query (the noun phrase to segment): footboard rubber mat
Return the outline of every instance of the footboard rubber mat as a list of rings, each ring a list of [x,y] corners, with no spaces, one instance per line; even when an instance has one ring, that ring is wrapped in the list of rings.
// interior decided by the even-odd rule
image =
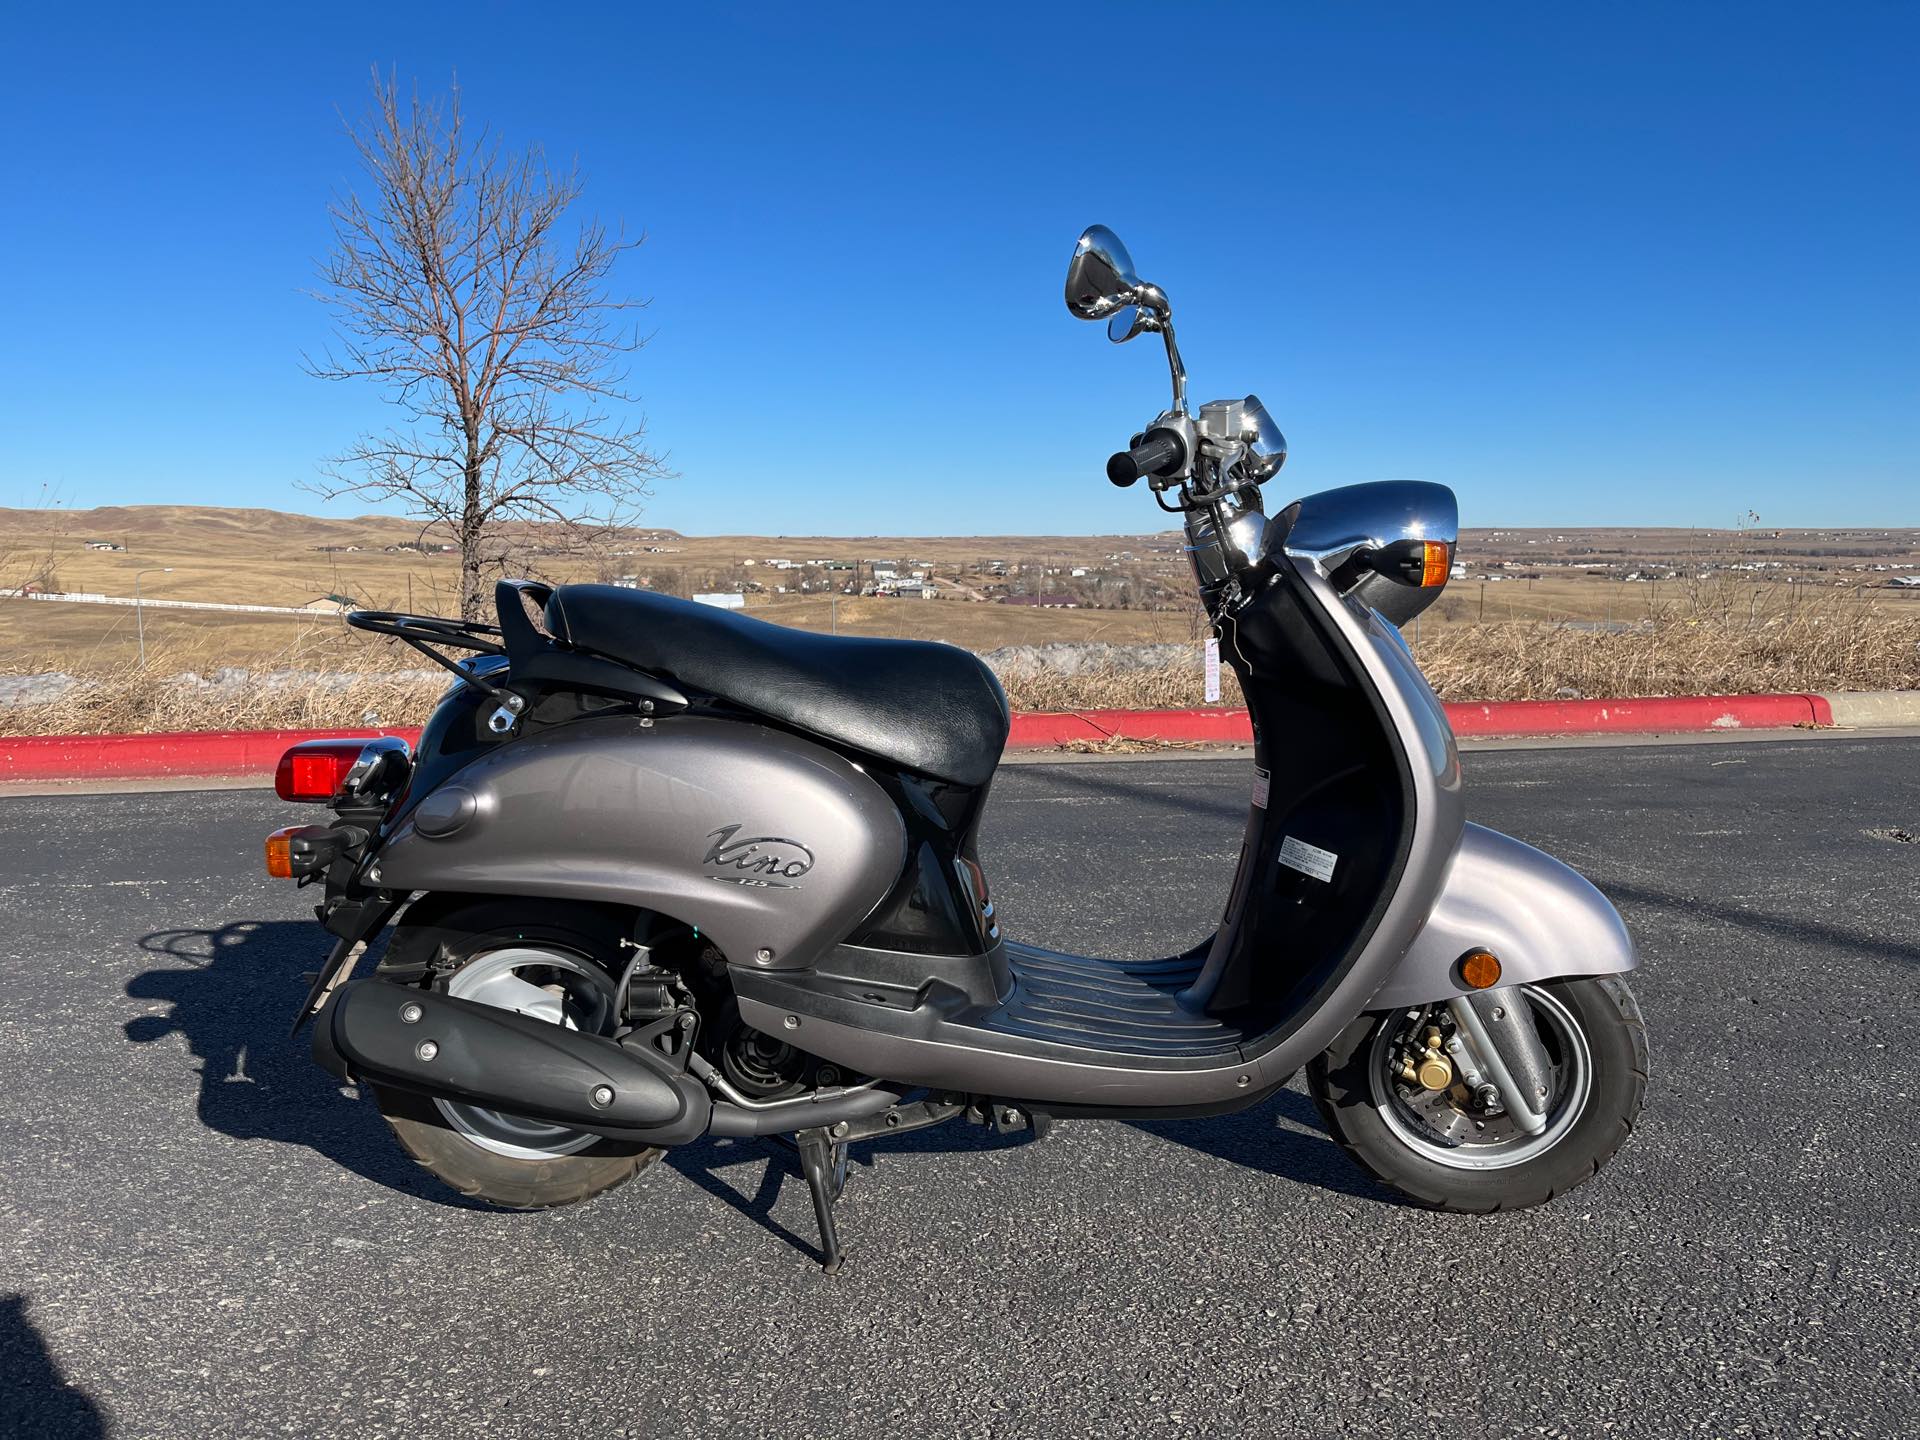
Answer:
[[[1005,952],[1016,981],[1013,996],[987,1019],[984,1028],[1006,1034],[1107,1051],[1147,1055],[1201,1055],[1234,1049],[1243,1037],[1240,1029],[1180,1005],[1175,997],[1196,979],[1205,960],[1199,954],[1144,962],[1107,961],[1073,956],[1011,943]]]

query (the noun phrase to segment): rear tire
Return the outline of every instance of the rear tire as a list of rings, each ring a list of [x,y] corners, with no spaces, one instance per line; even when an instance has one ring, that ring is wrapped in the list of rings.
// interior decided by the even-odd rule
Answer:
[[[1405,1011],[1360,1016],[1307,1068],[1308,1087],[1332,1138],[1371,1176],[1417,1205],[1454,1212],[1481,1213],[1538,1206],[1592,1178],[1626,1140],[1638,1116],[1647,1082],[1649,1055],[1646,1028],[1632,994],[1620,976],[1605,976],[1547,981],[1532,986],[1537,1021],[1551,1014],[1578,1027],[1574,1048],[1586,1069],[1578,1109],[1548,1146],[1510,1158],[1494,1155],[1491,1161],[1442,1163],[1440,1147],[1409,1142],[1414,1129],[1404,1115],[1390,1121],[1391,1093],[1373,1072],[1380,1066],[1382,1029],[1402,1023]]]
[[[459,1127],[453,1114],[429,1096],[369,1085],[372,1097],[406,1154],[462,1196],[512,1210],[538,1210],[578,1203],[624,1184],[659,1159],[661,1149],[559,1131],[549,1140],[527,1136],[519,1146],[490,1145]],[[620,912],[596,907],[515,899],[442,902],[420,901],[405,914],[378,969],[385,979],[444,991],[474,964],[502,951],[542,951],[605,984],[609,995],[621,961],[620,941],[631,933]],[[553,1153],[538,1153],[545,1143]]]

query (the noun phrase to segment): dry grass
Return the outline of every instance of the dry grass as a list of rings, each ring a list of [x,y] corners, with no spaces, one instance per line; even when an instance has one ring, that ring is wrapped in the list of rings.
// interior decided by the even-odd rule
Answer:
[[[230,670],[231,659],[204,628],[188,640],[149,636],[148,661],[97,658],[65,667],[75,682],[58,695],[0,707],[0,734],[101,734],[232,729],[327,728],[417,724],[430,711],[450,679],[399,644],[353,637],[336,624],[308,628],[244,670]],[[0,664],[0,677],[46,672],[42,664]]]
[[[1443,699],[1479,700],[1815,690],[1920,688],[1920,608],[1836,594],[1760,608],[1745,593],[1702,586],[1627,629],[1614,632],[1543,623],[1426,626],[1415,642],[1421,663]],[[419,723],[445,688],[445,681],[405,648],[344,631],[337,624],[312,627],[265,658],[251,658],[245,679],[220,676],[229,653],[209,635],[151,643],[148,666],[96,657],[67,666],[77,682],[55,699],[0,707],[0,732],[16,734],[117,733],[238,728],[320,728]],[[1201,695],[1200,648],[1194,644],[1191,660],[1141,670],[1098,664],[1071,676],[1017,661],[1002,668],[1002,680],[1016,709],[1167,708],[1197,705]],[[0,662],[0,678],[44,670],[46,663]],[[1223,705],[1241,703],[1231,671],[1223,673]]]
[[[1436,692],[1448,700],[1611,697],[1920,688],[1920,613],[1916,607],[1830,592],[1760,606],[1739,587],[1703,585],[1658,608],[1651,617],[1619,632],[1540,623],[1433,627],[1414,648]]]
[[[1014,710],[1055,711],[1086,709],[1164,709],[1192,707],[1202,704],[1203,678],[1200,647],[1196,642],[1190,663],[1143,669],[1123,668],[1112,665],[1094,666],[1068,676],[1036,666],[1014,663],[996,668]],[[1222,705],[1238,705],[1242,702],[1232,672],[1222,667]]]

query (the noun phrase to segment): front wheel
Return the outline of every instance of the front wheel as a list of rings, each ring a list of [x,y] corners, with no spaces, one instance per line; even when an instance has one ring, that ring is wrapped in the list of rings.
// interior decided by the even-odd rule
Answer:
[[[1444,1006],[1411,1007],[1357,1018],[1307,1069],[1310,1091],[1332,1137],[1373,1177],[1418,1204],[1451,1211],[1486,1212],[1539,1205],[1591,1178],[1624,1142],[1638,1117],[1647,1081],[1649,1053],[1645,1025],[1628,986],[1617,975],[1548,981],[1516,989],[1528,1005],[1552,1069],[1544,1126],[1529,1134],[1486,1095],[1471,1093],[1465,1085],[1415,1064],[1436,1039],[1443,1044],[1452,1025]]]

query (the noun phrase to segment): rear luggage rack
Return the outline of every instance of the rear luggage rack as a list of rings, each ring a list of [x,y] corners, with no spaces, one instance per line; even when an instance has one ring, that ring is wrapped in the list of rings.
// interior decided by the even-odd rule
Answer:
[[[502,627],[482,622],[395,612],[353,611],[346,616],[347,625],[369,632],[394,636],[517,716],[525,706],[525,699],[480,677],[470,665],[441,653],[435,645],[471,650],[490,656],[509,656]]]
[[[688,708],[688,697],[669,684],[653,676],[599,656],[577,651],[548,632],[540,615],[552,594],[552,586],[528,580],[501,580],[494,588],[499,624],[393,612],[353,611],[346,618],[351,627],[400,639],[499,706],[487,723],[498,734],[508,733],[538,695],[559,690],[606,696],[635,704],[643,716],[671,714]],[[501,672],[444,655],[436,646],[467,650],[508,660],[506,685],[495,685],[486,676]]]

